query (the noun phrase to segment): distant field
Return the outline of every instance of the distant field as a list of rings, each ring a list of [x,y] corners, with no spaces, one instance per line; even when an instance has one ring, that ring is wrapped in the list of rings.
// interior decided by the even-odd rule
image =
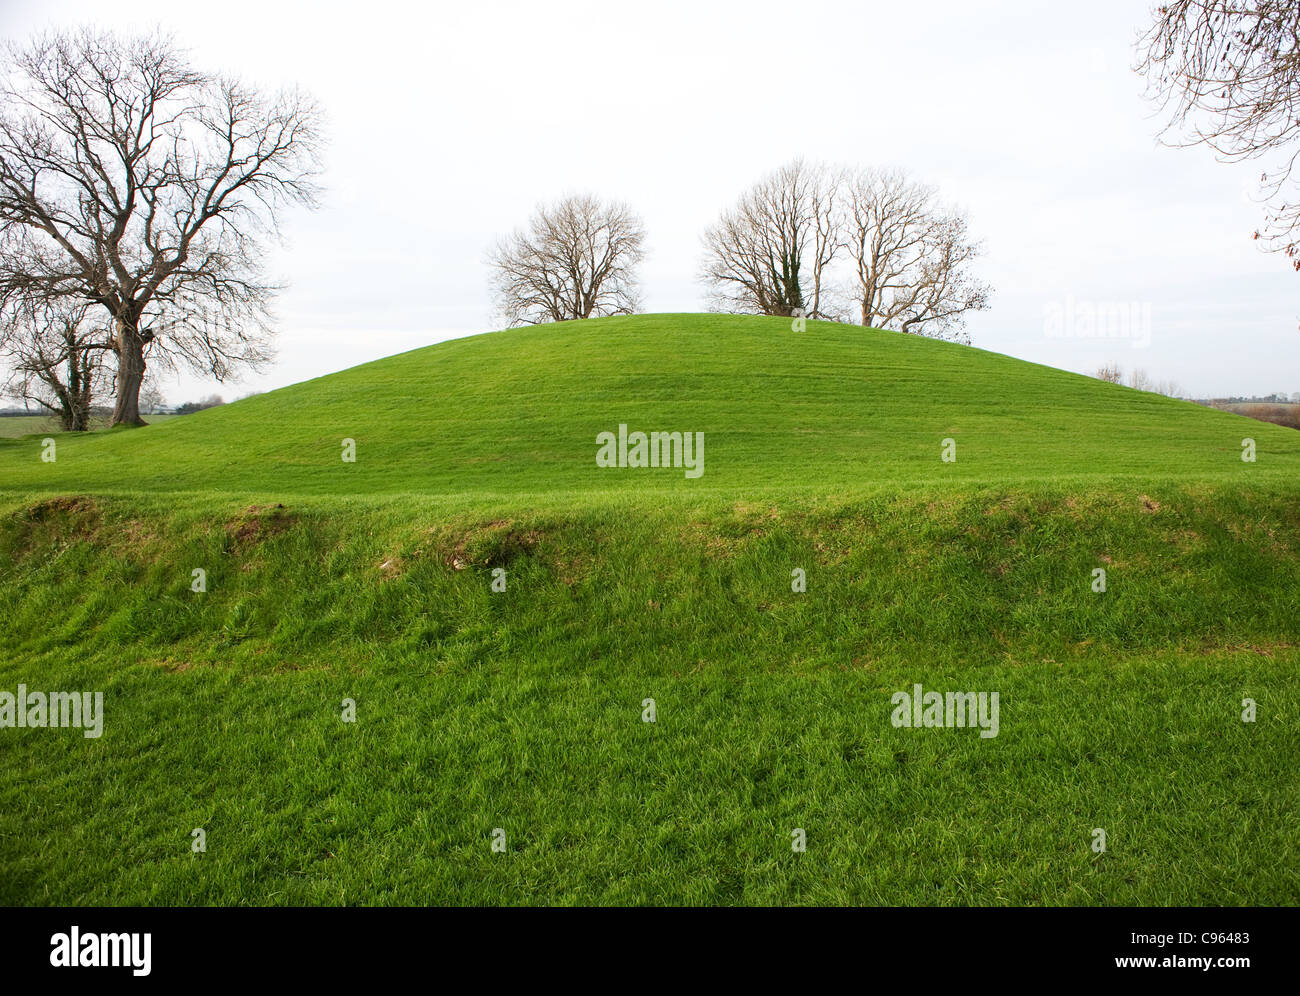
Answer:
[[[0,440],[0,688],[104,690],[104,736],[87,740],[78,730],[0,729],[0,903],[465,903],[1294,904],[1300,901],[1300,604],[1300,437],[1294,431],[960,346],[818,322],[799,335],[783,320],[675,314],[546,326],[451,341],[145,429],[57,438],[57,461],[41,462],[39,439]],[[705,432],[705,475],[692,481],[677,469],[597,468],[596,434],[628,428]],[[999,692],[1000,730],[895,727],[892,696],[918,684],[926,690]],[[191,851],[192,829],[206,830],[207,851]],[[942,462],[943,440],[956,441],[956,463]]]
[[[1300,429],[1300,404],[1264,403],[1234,403],[1219,406],[1222,410],[1254,419],[1273,423],[1295,429]]]
[[[17,438],[28,435],[59,432],[58,420],[52,416],[36,415],[38,416],[0,416],[0,438]],[[108,421],[107,417],[97,417],[92,420],[92,431],[99,431],[107,428]],[[166,421],[177,416],[171,415],[149,415],[144,418],[150,424]]]

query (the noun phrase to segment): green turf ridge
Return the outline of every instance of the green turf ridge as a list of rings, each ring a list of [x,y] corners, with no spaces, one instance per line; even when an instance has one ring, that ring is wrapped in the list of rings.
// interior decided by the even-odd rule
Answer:
[[[433,347],[145,430],[59,440],[58,463],[40,466],[30,439],[0,445],[0,688],[104,691],[104,736],[90,740],[74,729],[0,729],[0,902],[24,904],[605,903],[1295,904],[1300,898],[1298,823],[1300,518],[1291,432],[951,345],[812,322],[806,340],[767,319],[652,316],[495,334]],[[702,480],[594,467],[595,433],[620,423],[710,433]],[[1000,730],[893,728],[891,695],[919,683],[928,690],[999,692]],[[946,385],[950,417],[938,414],[925,380]],[[958,464],[938,463],[942,436],[959,439]],[[342,435],[359,440],[357,465],[337,459]],[[795,422],[796,380],[817,403]],[[1259,463],[1240,462],[1243,435],[1258,439]],[[194,827],[207,830],[207,853],[189,850]],[[807,571],[807,592],[791,592],[792,568]],[[193,568],[206,570],[207,592],[190,591]],[[1107,831],[1107,853],[1090,850],[1095,827]],[[357,723],[342,722],[342,700],[356,700]],[[793,829],[806,830],[807,852],[790,850]],[[1241,722],[1243,698],[1257,702],[1256,722]],[[656,699],[657,723],[642,722],[644,699]],[[1091,591],[1096,568],[1107,570],[1107,592]],[[492,593],[493,570],[506,571],[507,591]],[[866,475],[850,452],[885,468]]]
[[[73,730],[8,730],[0,790],[5,902],[415,903],[436,902],[1294,903],[1298,895],[1294,716],[1300,701],[1293,617],[1300,521],[1286,492],[1250,495],[1222,486],[1070,494],[997,490],[801,503],[707,502],[633,512],[624,501],[569,509],[430,511],[419,503],[323,499],[255,512],[216,497],[171,513],[159,498],[36,502],[3,518],[5,662],[0,685],[105,690],[105,736],[89,741]],[[1001,732],[893,729],[890,695],[917,682],[930,689],[999,691]],[[1108,564],[1108,592],[1090,591],[1093,564]],[[189,853],[189,830],[207,829],[209,853]],[[190,570],[207,567],[209,592],[189,592]],[[808,570],[808,593],[790,592],[791,566]],[[808,831],[808,853],[789,851],[790,829]],[[1260,703],[1257,723],[1240,722],[1244,696]],[[1093,828],[1107,829],[1108,853],[1089,851]],[[493,566],[507,570],[507,592],[490,593]],[[358,702],[358,724],[340,721],[342,699]],[[491,853],[493,828],[505,828],[510,851]],[[657,699],[658,723],[640,721],[646,697]]]

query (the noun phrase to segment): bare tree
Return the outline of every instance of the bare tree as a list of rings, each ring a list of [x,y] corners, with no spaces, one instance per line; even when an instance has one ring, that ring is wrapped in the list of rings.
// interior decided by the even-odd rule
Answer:
[[[639,304],[636,269],[643,257],[644,229],[641,220],[623,203],[603,202],[589,195],[569,196],[550,206],[540,206],[526,227],[499,241],[488,257],[493,271],[493,290],[499,309],[509,325],[530,324],[634,313]]]
[[[1276,154],[1277,163],[1259,177],[1262,199],[1266,204],[1265,225],[1253,235],[1272,251],[1284,251],[1300,272],[1300,251],[1295,234],[1300,225],[1300,197],[1296,197],[1294,174],[1300,152],[1300,5],[1293,0],[1172,0],[1155,8],[1155,22],[1139,41],[1137,70],[1146,77],[1149,96],[1170,116],[1163,132],[1180,136],[1170,144],[1186,146],[1205,144],[1223,161],[1239,162]]]
[[[1130,372],[1127,385],[1136,390],[1159,394],[1174,398],[1182,398],[1185,393],[1179,384],[1171,379],[1157,380],[1142,368],[1136,368]],[[1120,369],[1116,366],[1112,368],[1102,367],[1102,371],[1113,369],[1117,376]]]
[[[11,373],[6,389],[7,393],[28,403],[34,403],[57,416],[63,431],[85,431],[89,429],[91,410],[95,399],[107,385],[103,360],[108,348],[104,327],[88,320],[89,302],[73,303],[61,298],[44,301],[29,301],[10,316],[10,325],[0,337],[0,353],[8,362]]]
[[[1135,390],[1148,391],[1154,391],[1156,386],[1150,375],[1143,368],[1136,368],[1129,374],[1129,386]]]
[[[88,31],[44,35],[25,48],[8,46],[7,80],[0,90],[0,309],[11,309],[33,299],[61,297],[95,304],[109,320],[117,368],[117,395],[112,424],[141,424],[138,397],[148,357],[223,379],[239,366],[256,366],[269,360],[268,301],[278,288],[262,274],[262,239],[278,234],[276,216],[287,204],[315,205],[319,142],[314,102],[295,91],[266,96],[231,78],[196,71],[168,38],[157,36],[128,39]]]
[[[167,403],[155,375],[151,371],[146,373],[140,392],[140,406],[144,414],[154,414]]]
[[[1108,362],[1097,370],[1094,375],[1096,378],[1109,383],[1116,384],[1122,383],[1123,377],[1123,373],[1121,367],[1116,363],[1112,362]]]
[[[844,236],[853,269],[852,293],[862,325],[970,342],[963,329],[966,312],[987,309],[991,288],[971,276],[968,265],[983,251],[968,235],[966,219],[959,212],[939,206],[934,188],[912,182],[901,171],[869,169],[857,173],[846,186]]]
[[[759,181],[704,234],[704,282],[711,288],[715,306],[732,312],[780,316],[825,317],[825,275],[841,247],[838,201],[844,173],[832,167],[796,160]]]

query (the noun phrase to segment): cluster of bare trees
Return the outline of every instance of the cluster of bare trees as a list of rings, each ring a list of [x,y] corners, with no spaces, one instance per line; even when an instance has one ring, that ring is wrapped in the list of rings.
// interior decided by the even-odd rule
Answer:
[[[1135,368],[1128,375],[1128,386],[1134,389],[1161,394],[1174,398],[1184,398],[1186,394],[1177,382],[1170,380],[1158,380],[1150,376],[1147,371],[1141,368]],[[1111,362],[1105,364],[1094,373],[1095,377],[1108,383],[1121,384],[1125,382],[1124,372],[1117,363]]]
[[[1283,252],[1300,272],[1300,247],[1296,234],[1300,226],[1300,199],[1295,171],[1300,153],[1300,5],[1293,0],[1171,0],[1156,7],[1154,23],[1139,42],[1137,70],[1146,77],[1149,94],[1169,116],[1164,132],[1180,145],[1206,145],[1223,161],[1238,162],[1276,156],[1275,162],[1259,176],[1261,199],[1266,205],[1264,226],[1253,234],[1267,249]]]
[[[899,171],[868,169],[855,172],[797,160],[764,177],[705,231],[702,280],[709,286],[715,308],[736,313],[823,318],[965,341],[963,326],[966,313],[987,308],[991,288],[973,277],[970,266],[981,246],[970,238],[964,215],[939,203],[935,189],[915,182]],[[497,306],[510,325],[633,313],[638,304],[636,268],[642,259],[645,234],[642,222],[626,205],[583,195],[538,208],[527,227],[498,242],[489,257]]]
[[[982,249],[969,235],[965,215],[940,203],[934,188],[914,182],[899,170],[866,169],[855,171],[796,160],[760,180],[705,233],[704,280],[713,293],[715,306],[730,311],[783,316],[798,314],[963,341],[966,313],[987,308],[991,289],[972,275],[970,265]]]
[[[277,287],[262,271],[264,239],[277,234],[276,217],[287,204],[315,205],[320,142],[317,108],[307,96],[290,91],[267,95],[225,76],[197,71],[169,39],[159,36],[128,38],[85,30],[41,36],[27,47],[7,47],[0,90],[0,346],[15,374],[10,390],[56,411],[70,429],[84,427],[88,398],[105,385],[105,361],[111,359],[115,400],[112,424],[141,424],[139,395],[149,365],[186,367],[221,380],[240,367],[255,367],[269,359],[268,305]]]

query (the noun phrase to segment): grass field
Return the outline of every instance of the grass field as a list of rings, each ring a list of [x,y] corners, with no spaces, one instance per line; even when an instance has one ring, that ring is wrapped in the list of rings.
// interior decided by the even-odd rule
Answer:
[[[36,415],[32,416],[0,416],[0,439],[13,438],[15,439],[37,434],[46,435],[60,431],[57,418],[50,415]],[[107,429],[109,420],[106,416],[92,417],[91,431],[101,431]],[[162,423],[177,416],[169,414],[149,415],[147,421],[151,424]]]
[[[456,340],[148,428],[57,438],[57,460],[42,462],[40,438],[0,440],[0,689],[103,690],[104,735],[69,729],[0,729],[0,901],[11,903],[484,903],[1293,904],[1300,900],[1298,558],[1300,438],[1294,431],[951,344],[816,322],[800,335],[779,319],[670,315],[545,326]],[[704,432],[706,471],[596,467],[596,434],[618,428]],[[894,727],[892,696],[919,683],[927,690],[999,692],[999,730]],[[356,441],[356,463],[341,460],[342,439]],[[791,591],[793,569],[806,571],[807,592]],[[941,461],[943,440],[956,441],[956,463]],[[206,571],[206,592],[190,590],[194,569]],[[191,850],[193,829],[206,831],[206,852]]]

